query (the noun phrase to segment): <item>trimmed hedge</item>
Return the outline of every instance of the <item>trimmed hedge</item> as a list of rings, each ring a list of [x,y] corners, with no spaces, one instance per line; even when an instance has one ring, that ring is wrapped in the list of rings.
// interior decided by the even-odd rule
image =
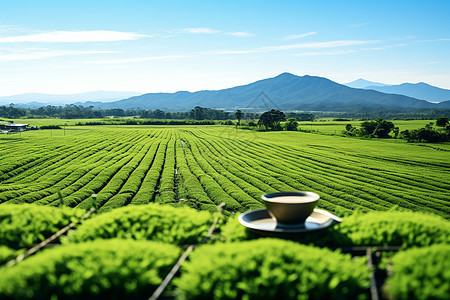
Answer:
[[[384,288],[391,298],[396,299],[449,299],[450,293],[450,245],[443,245],[442,244],[423,248],[406,250],[395,255],[392,259],[392,266],[393,276],[387,280]]]
[[[297,240],[303,243],[311,243],[317,246],[339,247],[346,246],[399,246],[408,247],[417,246],[421,247],[441,243],[450,243],[450,222],[436,215],[426,214],[417,212],[395,211],[382,212],[357,213],[344,218],[342,223],[324,231],[298,237]],[[246,230],[236,218],[231,220],[222,229],[222,235],[226,241],[239,241],[253,239],[257,237],[254,233]]]
[[[198,248],[190,255],[190,261],[182,264],[181,277],[174,280],[182,297],[191,299],[334,299],[345,297],[353,298],[366,296],[366,289],[370,286],[369,271],[363,259],[352,260],[350,256],[328,250],[297,244],[293,242],[274,239],[262,239],[256,241],[207,245]]]
[[[116,209],[96,216],[82,223],[75,232],[69,234],[68,241],[76,242],[80,242],[98,239],[123,238],[129,239],[144,240],[144,239],[171,243],[180,245],[187,244],[194,244],[200,241],[202,237],[206,234],[213,221],[213,215],[208,212],[200,212],[187,207],[174,207],[166,205],[161,205],[153,204],[135,206],[133,205]]]
[[[80,244],[65,245],[46,250],[21,262],[13,267],[2,269],[0,273],[0,298],[23,299],[96,299],[100,298],[109,299],[142,299],[150,296],[170,270],[180,254],[180,249],[172,245],[146,241],[118,240],[101,240]]]
[[[84,210],[74,209],[65,207],[59,208],[47,206],[42,206],[27,204],[2,204],[0,207],[0,244],[13,248],[19,248],[28,247],[44,240],[75,220],[82,216],[85,212]]]

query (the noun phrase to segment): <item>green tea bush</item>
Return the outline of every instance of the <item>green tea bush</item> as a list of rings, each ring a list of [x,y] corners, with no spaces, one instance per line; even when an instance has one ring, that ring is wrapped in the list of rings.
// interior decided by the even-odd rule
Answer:
[[[14,204],[4,204],[0,206],[0,245],[3,245],[14,248],[19,248],[28,247],[44,240],[83,215],[86,211],[64,207],[62,208],[44,206],[40,206],[28,204],[12,205]]]
[[[151,164],[151,168],[146,174],[137,193],[136,193],[131,201],[131,204],[147,204],[153,200],[158,184],[158,181],[161,175],[162,170],[164,162],[165,152],[167,147],[167,143],[161,142],[160,141],[157,151]]]
[[[238,202],[225,192],[219,183],[213,178],[210,175],[213,171],[207,167],[204,162],[202,157],[196,158],[192,150],[190,149],[185,149],[186,162],[190,170],[195,177],[197,177],[203,188],[207,194],[210,199],[218,206],[222,202],[226,204],[225,209],[228,211],[237,211],[242,210],[242,206]],[[204,168],[207,170],[209,169],[209,173],[202,169]],[[197,149],[192,146],[191,149]]]
[[[68,241],[79,242],[98,239],[123,238],[140,240],[144,239],[178,244],[179,245],[195,243],[199,242],[213,222],[213,215],[208,212],[199,212],[193,209],[186,207],[174,207],[166,205],[150,204],[144,206],[142,205],[137,206],[133,205],[116,209],[109,212],[98,215],[86,221],[75,231],[69,235]]]
[[[175,196],[174,189],[175,191],[174,181],[175,159],[175,140],[171,139],[168,144],[166,150],[163,169],[161,174],[160,183],[159,189],[160,189],[159,193],[155,199],[155,202],[162,203],[175,203]]]
[[[369,284],[369,271],[365,264],[364,260],[352,260],[350,256],[328,250],[297,244],[293,242],[273,239],[262,239],[248,242],[207,245],[198,248],[190,255],[190,261],[183,264],[180,278],[176,279],[175,283],[182,297],[190,299],[328,299],[364,297]]]
[[[400,252],[392,258],[392,266],[393,276],[386,281],[385,290],[392,299],[449,299],[450,293],[450,245],[437,244],[432,246],[418,249],[412,249]]]
[[[336,229],[338,234],[335,234],[335,243],[338,245],[344,245],[348,243],[351,245],[364,246],[376,245],[379,246],[401,246],[405,247],[420,246],[426,246],[438,243],[450,243],[450,222],[438,216],[434,215],[415,212],[397,211],[390,211],[388,212],[373,212],[365,214],[355,214],[345,219]]]
[[[0,271],[0,299],[99,299],[143,299],[151,295],[156,288],[162,281],[178,258],[180,251],[176,246],[156,242],[123,240],[101,240],[85,243],[60,246],[45,250],[9,268],[5,268]]]
[[[21,252],[7,247],[5,246],[0,245],[0,265],[2,265],[12,259],[18,256]]]
[[[185,151],[182,143],[176,143],[176,152],[180,154],[177,157],[177,174],[179,183],[178,188],[179,198],[188,206],[200,210],[212,211],[216,211],[217,208],[203,188],[197,177],[192,174],[186,160],[186,156],[184,154]]]
[[[356,213],[343,219],[343,222],[321,232],[312,233],[295,237],[299,242],[306,243],[311,243],[318,246],[338,247],[345,246],[401,246],[406,247],[417,246],[421,247],[439,243],[450,243],[450,222],[438,216],[434,215],[415,212],[397,211],[382,212]],[[237,218],[230,220],[222,229],[221,233],[226,241],[239,241],[252,239],[258,237],[239,223]]]

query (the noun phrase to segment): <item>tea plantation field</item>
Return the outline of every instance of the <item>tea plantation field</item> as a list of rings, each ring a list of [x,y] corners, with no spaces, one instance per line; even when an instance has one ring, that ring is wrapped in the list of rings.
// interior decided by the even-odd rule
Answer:
[[[91,195],[96,194],[100,212],[131,204],[162,203],[174,203],[202,210],[215,209],[216,205],[224,201],[228,212],[240,212],[261,207],[260,196],[264,193],[277,191],[298,190],[314,191],[321,196],[320,207],[342,215],[350,214],[354,211],[384,211],[394,206],[398,206],[415,211],[427,211],[449,219],[450,213],[450,152],[438,144],[423,146],[396,141],[365,140],[298,132],[256,132],[236,129],[224,126],[159,127],[155,126],[118,126],[76,127],[72,126],[64,130],[46,130],[25,132],[20,135],[3,135],[0,139],[0,203],[31,203],[55,206],[60,205],[60,194],[65,206],[87,208],[92,204]]]

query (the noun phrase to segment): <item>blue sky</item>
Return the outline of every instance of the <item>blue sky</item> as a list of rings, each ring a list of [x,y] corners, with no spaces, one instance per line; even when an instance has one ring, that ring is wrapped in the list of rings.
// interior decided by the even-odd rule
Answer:
[[[340,83],[350,82],[359,78],[391,84],[422,81],[450,90],[450,1],[201,1],[82,1],[28,1],[0,0],[0,96],[32,92],[62,94],[101,90],[148,92],[173,92],[181,90],[195,91],[205,89],[219,89],[245,84],[285,72],[301,75],[312,75],[325,77]]]

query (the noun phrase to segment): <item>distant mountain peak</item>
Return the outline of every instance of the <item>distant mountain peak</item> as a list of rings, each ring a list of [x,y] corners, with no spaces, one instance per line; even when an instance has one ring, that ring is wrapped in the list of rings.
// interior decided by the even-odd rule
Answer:
[[[343,84],[345,85],[354,88],[366,88],[370,86],[388,86],[387,84],[376,82],[366,80],[362,78],[360,78],[356,80],[348,83]]]
[[[298,76],[288,72],[284,72],[280,74],[275,77],[275,78],[290,77],[300,77]]]

